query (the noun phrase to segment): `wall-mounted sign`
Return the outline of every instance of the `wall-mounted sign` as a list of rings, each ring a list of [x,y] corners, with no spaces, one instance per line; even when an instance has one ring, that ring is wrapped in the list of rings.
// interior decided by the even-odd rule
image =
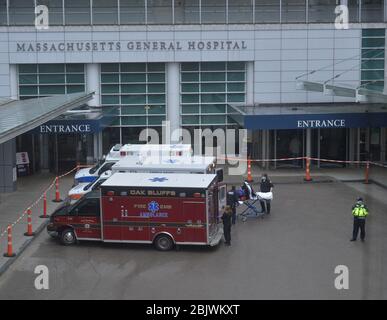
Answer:
[[[295,129],[342,128],[357,128],[380,127],[387,127],[387,113],[369,113],[347,113],[311,114],[277,114],[269,115],[265,114],[259,115],[244,115],[244,127],[247,129],[262,129],[266,130],[275,129]]]
[[[70,125],[58,124],[46,124],[39,126],[39,129],[40,133],[90,133],[92,132],[90,124],[74,124]]]
[[[214,40],[206,41],[194,40],[190,41],[186,40],[184,41],[85,41],[53,42],[16,42],[16,52],[92,52],[126,51],[179,51],[183,50],[190,51],[199,51],[206,50],[213,51],[220,50],[224,51],[247,50],[248,48],[247,41],[241,40]]]

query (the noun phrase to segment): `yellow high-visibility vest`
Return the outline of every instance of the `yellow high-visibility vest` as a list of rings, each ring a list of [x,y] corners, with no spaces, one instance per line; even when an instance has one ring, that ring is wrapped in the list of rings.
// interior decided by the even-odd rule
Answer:
[[[363,206],[365,205],[356,205],[354,209],[352,211],[353,216],[358,217],[366,217],[368,214],[368,210]]]

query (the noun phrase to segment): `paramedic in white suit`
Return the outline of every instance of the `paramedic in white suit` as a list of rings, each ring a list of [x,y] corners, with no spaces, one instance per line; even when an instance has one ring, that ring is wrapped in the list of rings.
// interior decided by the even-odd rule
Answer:
[[[262,208],[262,212],[267,212],[265,213],[270,214],[271,204],[272,195],[272,191],[273,187],[274,187],[267,174],[263,174],[261,178],[260,188],[260,192],[258,194],[259,198],[262,199],[260,202]]]

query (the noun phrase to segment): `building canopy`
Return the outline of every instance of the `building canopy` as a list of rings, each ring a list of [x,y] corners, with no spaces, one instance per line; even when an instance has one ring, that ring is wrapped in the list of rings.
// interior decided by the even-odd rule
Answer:
[[[89,93],[76,93],[64,95],[59,95],[47,97],[24,100],[4,100],[0,101],[0,143],[3,143],[33,129],[59,116],[65,112],[72,109],[83,105],[92,98],[94,92]]]

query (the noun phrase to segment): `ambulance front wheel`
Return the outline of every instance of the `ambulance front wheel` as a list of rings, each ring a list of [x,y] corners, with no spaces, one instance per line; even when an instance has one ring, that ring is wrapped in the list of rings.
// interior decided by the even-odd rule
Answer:
[[[170,236],[166,234],[159,234],[154,241],[154,244],[157,249],[161,251],[167,251],[172,249],[174,245],[173,239]]]
[[[63,230],[60,235],[60,242],[64,245],[69,246],[67,245],[72,245],[76,243],[76,237],[74,232],[72,229],[68,228],[68,229]]]

